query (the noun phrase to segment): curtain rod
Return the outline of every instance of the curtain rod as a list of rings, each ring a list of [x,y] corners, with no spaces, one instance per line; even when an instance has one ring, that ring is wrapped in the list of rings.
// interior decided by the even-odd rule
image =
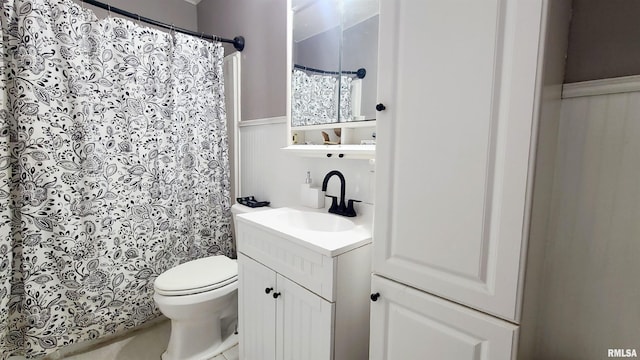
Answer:
[[[243,50],[245,46],[245,40],[243,36],[236,36],[233,40],[220,37],[192,31],[187,29],[181,28],[155,20],[141,16],[109,5],[95,0],[79,0],[83,3],[86,3],[132,19],[140,21],[166,29],[193,36],[205,39],[210,40],[233,44],[234,48],[239,51]]]
[[[361,79],[365,77],[366,75],[366,70],[365,68],[361,68],[356,71],[343,71],[339,72],[322,70],[304,66],[296,64],[294,64],[294,68],[317,73],[333,75],[341,75],[345,74],[352,75],[356,75],[357,78]]]

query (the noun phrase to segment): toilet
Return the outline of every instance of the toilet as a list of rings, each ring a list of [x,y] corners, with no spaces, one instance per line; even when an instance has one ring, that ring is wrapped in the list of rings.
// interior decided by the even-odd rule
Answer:
[[[194,260],[181,264],[162,273],[154,282],[154,301],[162,313],[171,320],[171,333],[167,349],[162,356],[162,360],[198,360],[209,359],[234,346],[239,338],[234,332],[237,322],[237,282],[238,270],[236,261],[225,256],[219,255]],[[235,229],[237,214],[263,210],[268,208],[251,208],[235,203],[232,207],[233,220]]]

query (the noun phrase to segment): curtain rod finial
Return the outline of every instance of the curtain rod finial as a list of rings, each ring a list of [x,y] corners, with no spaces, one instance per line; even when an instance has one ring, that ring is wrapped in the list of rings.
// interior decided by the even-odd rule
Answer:
[[[233,44],[235,49],[241,52],[244,49],[245,45],[245,38],[242,36],[238,36],[234,38],[234,40]]]

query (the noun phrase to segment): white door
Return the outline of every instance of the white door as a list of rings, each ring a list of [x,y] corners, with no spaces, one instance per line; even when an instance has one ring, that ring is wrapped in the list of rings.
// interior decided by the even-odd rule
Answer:
[[[278,323],[277,328],[277,360],[331,360],[333,355],[333,342],[332,335],[334,312],[334,305],[288,279],[278,274],[277,279],[277,288],[280,295],[277,300]]]
[[[508,360],[512,359],[512,352],[517,334],[517,326],[457,304],[442,299],[389,280],[374,275],[372,281],[372,291],[380,294],[379,298],[371,304],[371,327],[370,360],[378,360]]]
[[[244,360],[275,360],[276,353],[275,349],[276,339],[276,299],[273,298],[273,294],[276,290],[276,273],[261,264],[238,252],[239,300],[239,334],[240,358]]]
[[[542,5],[542,0],[381,0],[378,99],[387,109],[378,113],[375,229],[374,234],[374,272],[429,292],[514,321],[518,320],[517,299],[520,259],[526,227],[526,202]]]

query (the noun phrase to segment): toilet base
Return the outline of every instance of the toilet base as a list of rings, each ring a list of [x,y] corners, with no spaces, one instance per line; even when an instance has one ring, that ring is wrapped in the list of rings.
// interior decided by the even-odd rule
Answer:
[[[235,333],[236,321],[228,327],[227,328],[221,342],[210,347],[198,353],[186,358],[182,357],[178,359],[174,356],[170,356],[166,350],[162,355],[162,360],[207,360],[211,359],[216,356],[219,355],[237,345],[239,341],[239,335]]]
[[[232,348],[239,343],[239,335],[233,333],[225,339],[219,346],[193,356],[193,357],[186,359],[180,359],[183,360],[208,360],[213,358]],[[169,357],[165,351],[162,355],[162,360],[174,360]]]

